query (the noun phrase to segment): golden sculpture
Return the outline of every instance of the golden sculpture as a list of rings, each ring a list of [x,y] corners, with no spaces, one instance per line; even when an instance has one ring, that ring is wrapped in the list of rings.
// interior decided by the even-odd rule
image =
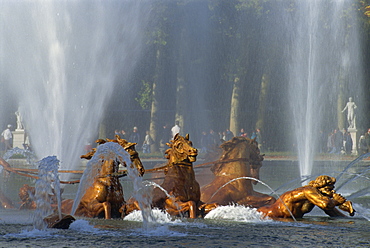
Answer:
[[[65,214],[61,214],[61,216],[60,217],[58,213],[54,213],[44,218],[44,220],[47,224],[48,229],[49,228],[64,229],[68,229],[71,223],[75,221],[75,219],[73,216]]]
[[[166,210],[169,214],[174,215],[187,214],[191,218],[196,218],[198,213],[198,208],[201,204],[200,199],[200,188],[199,183],[196,181],[192,163],[196,161],[196,157],[198,153],[197,149],[193,147],[188,134],[184,137],[177,134],[170,143],[166,143],[170,148],[165,153],[168,160],[167,166],[165,170],[165,177],[161,186],[164,189],[172,196],[168,198],[165,193],[160,189],[156,187],[153,191],[153,196],[152,205],[157,208]]]
[[[230,182],[234,179],[242,177],[251,177],[259,179],[259,171],[262,165],[263,157],[260,153],[257,142],[255,140],[244,137],[234,137],[229,141],[225,142],[220,146],[223,151],[222,155],[218,161],[211,167],[211,171],[214,173],[215,177],[213,181],[207,185],[201,188],[201,201],[209,204],[213,203],[217,205],[227,205],[231,203],[254,207],[259,207],[265,205],[271,204],[275,202],[275,198],[271,196],[254,191],[252,183],[254,184],[258,183],[249,179],[240,179]]]
[[[320,207],[325,213],[332,217],[345,216],[336,208],[337,206],[342,210],[348,212],[352,217],[355,212],[350,201],[348,201],[342,196],[334,191],[334,185],[337,180],[333,177],[323,175],[318,177],[307,185],[284,193],[275,203],[269,206],[265,206],[258,208],[258,211],[264,213],[264,216],[272,218],[292,218],[292,214],[296,218],[302,218],[304,214],[308,213],[316,206]]]
[[[99,174],[95,179],[93,185],[87,189],[85,193],[82,197],[75,213],[76,216],[92,217],[104,217],[105,219],[116,218],[120,218],[121,216],[122,209],[125,205],[122,186],[119,180],[120,174],[118,173],[119,163],[114,160],[105,160]],[[138,156],[138,154],[135,148],[136,143],[130,143],[116,135],[116,139],[114,140],[107,139],[106,141],[101,139],[96,141],[97,143],[102,144],[106,142],[116,142],[122,146],[130,155],[131,162],[138,170],[140,175],[142,176],[144,172],[144,168]],[[94,149],[86,154],[81,156],[80,158],[91,159],[97,149]]]
[[[36,203],[34,200],[35,191],[35,187],[32,187],[27,184],[25,184],[20,188],[19,192],[19,196],[21,200],[21,204],[20,208],[21,210],[26,209],[36,209]]]

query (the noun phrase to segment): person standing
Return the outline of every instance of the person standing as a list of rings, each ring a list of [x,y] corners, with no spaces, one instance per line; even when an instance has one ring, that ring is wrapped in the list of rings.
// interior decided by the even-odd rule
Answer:
[[[153,143],[149,131],[146,131],[146,133],[143,144],[143,153],[151,153],[150,145]]]
[[[347,129],[344,129],[343,137],[344,145],[344,149],[346,154],[349,155],[351,154],[353,143],[351,135],[348,131]]]
[[[366,142],[365,135],[361,135],[359,139],[358,146],[360,154],[365,154],[369,151],[368,150]]]
[[[335,133],[331,132],[328,134],[327,143],[327,153],[331,153],[329,154],[335,153],[334,138],[334,134]]]
[[[208,148],[212,148],[216,145],[218,146],[220,142],[219,143],[220,139],[219,136],[215,133],[213,129],[210,129],[208,136],[208,142],[207,142],[209,146]]]
[[[174,126],[171,128],[172,138],[174,138],[176,134],[180,133],[181,129],[179,125],[179,121],[175,121],[175,126]]]
[[[367,147],[367,151],[369,152],[370,150],[370,127],[367,132],[366,132],[364,136]]]
[[[120,135],[120,131],[116,129],[115,132],[115,136],[118,135]]]
[[[231,140],[234,136],[233,132],[228,129],[226,129],[225,134],[225,141],[227,141]]]
[[[343,135],[341,131],[338,128],[334,130],[334,141],[335,151],[334,153],[336,154],[340,154],[341,152],[342,147],[343,149]]]
[[[10,128],[13,127],[9,124],[6,129],[2,132],[2,139],[3,137],[5,147],[4,148],[5,151],[12,149],[12,131],[11,133]]]
[[[122,139],[128,139],[126,138],[126,134],[125,130],[122,129],[120,133],[121,140]]]
[[[129,140],[130,140],[130,142],[138,144],[140,143],[140,135],[138,131],[138,129],[139,128],[135,127],[133,129],[132,135],[131,133]]]
[[[239,136],[243,137],[247,137],[245,136],[247,135],[244,129],[242,127],[239,133]]]
[[[167,124],[164,124],[162,130],[160,144],[164,146],[167,145],[165,144],[171,140],[171,138],[172,132],[168,129]]]
[[[164,124],[162,129],[160,143],[160,151],[163,152],[164,152],[166,148],[166,144],[170,141],[172,136],[172,132],[169,129],[167,124]]]
[[[207,131],[203,131],[201,135],[201,139],[200,140],[201,146],[200,153],[205,153],[207,152],[208,144],[208,136],[206,132]]]

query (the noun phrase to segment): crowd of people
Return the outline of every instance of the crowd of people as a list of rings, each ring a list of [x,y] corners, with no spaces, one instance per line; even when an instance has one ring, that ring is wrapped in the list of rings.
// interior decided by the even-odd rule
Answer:
[[[326,153],[333,154],[341,154],[343,151],[347,154],[351,154],[353,141],[352,140],[351,136],[346,129],[342,132],[338,129],[337,128],[328,134],[326,145],[327,147]]]
[[[202,132],[201,141],[201,152],[204,153],[208,152],[209,149],[212,149],[212,147],[220,145],[222,142],[227,141],[231,139],[235,136],[233,132],[231,130],[227,129],[224,131],[217,134],[215,133],[213,129],[210,129],[209,134],[205,131]],[[237,136],[246,137],[251,139],[255,139],[258,143],[260,151],[262,148],[262,139],[261,130],[259,129],[254,130],[250,136],[249,135],[245,130],[243,127],[238,134]]]
[[[211,150],[218,146],[223,142],[232,139],[235,135],[231,130],[227,129],[224,131],[216,133],[212,128],[208,131],[202,131],[201,135],[197,143],[198,148],[200,153],[206,153]],[[134,127],[132,131],[129,136],[124,130],[115,130],[115,134],[131,142],[138,144],[137,149],[143,151],[143,153],[151,153],[151,145],[155,143],[155,142],[147,129],[144,138],[141,137],[137,127]],[[166,144],[172,139],[174,138],[177,133],[181,133],[181,128],[177,120],[174,125],[175,126],[170,127],[166,124],[162,126],[161,132],[159,134],[158,144],[161,152],[165,151],[168,148]],[[262,138],[260,129],[257,129],[252,132],[250,136],[242,128],[237,136],[247,137],[252,139],[256,139],[259,145],[259,148],[262,149]]]
[[[139,131],[137,127],[135,126],[130,134],[131,135],[127,135],[126,131],[122,130],[121,131],[117,130],[115,130],[115,135],[119,135],[120,137],[129,141],[137,144],[138,150],[142,150],[144,154],[145,153],[151,153],[151,150],[150,146],[155,143],[148,129],[147,131],[146,129],[144,137],[142,138]],[[159,144],[161,149],[161,151],[163,151],[166,144],[168,142],[178,133],[180,133],[181,129],[177,120],[174,125],[170,130],[167,124],[164,125],[160,134]]]
[[[359,155],[370,152],[370,127],[365,133],[361,134],[357,143],[357,147],[354,150],[352,136],[347,129],[340,130],[336,128],[326,136],[322,131],[320,137],[319,153],[340,154],[345,154],[350,155],[357,149]],[[262,152],[264,141],[262,140],[261,129],[256,129],[249,134],[243,127],[237,135],[236,135],[229,129],[216,133],[212,128],[208,131],[202,131],[198,145],[200,153],[206,153],[223,142],[231,139],[235,136],[239,136],[246,137],[254,139],[258,142],[259,148]],[[115,135],[118,135],[122,138],[134,143],[138,144],[137,148],[145,153],[151,153],[151,147],[155,142],[147,129],[144,136],[142,138],[136,125],[128,135],[125,130],[115,130]],[[167,148],[166,144],[178,133],[181,133],[181,128],[178,121],[176,121],[174,126],[170,128],[167,124],[163,125],[161,132],[159,134],[158,144],[161,152],[165,151]],[[5,152],[8,150],[13,148],[12,143],[13,136],[11,131],[12,125],[8,124],[5,130],[1,134],[1,150]]]
[[[370,128],[369,128],[366,133],[361,135],[359,139],[359,143],[358,146],[359,150],[359,154],[364,154],[370,152]]]
[[[202,131],[196,146],[198,147],[200,153],[206,153],[218,146],[223,142],[231,139],[235,136],[239,136],[246,137],[252,139],[256,139],[260,150],[262,151],[264,142],[262,139],[261,130],[259,129],[255,129],[250,133],[246,132],[243,127],[237,135],[236,135],[229,129],[216,133],[213,129],[209,129],[209,131]],[[353,154],[353,142],[351,133],[346,129],[341,130],[338,127],[327,135],[321,132],[318,153],[341,154],[349,155]],[[138,149],[143,151],[143,153],[151,153],[150,146],[155,142],[147,130],[142,141],[140,135],[136,126],[129,136],[127,136],[125,131],[120,131],[116,130],[116,134],[118,134],[122,137],[130,141],[138,144]],[[177,133],[181,133],[181,128],[178,121],[176,121],[174,126],[170,128],[167,124],[163,125],[162,130],[159,135],[159,146],[161,153],[167,149],[166,145]],[[361,135],[356,146],[359,155],[370,152],[370,127],[367,132]]]
[[[344,129],[341,131],[337,128],[328,134],[326,141],[326,150],[320,148],[320,153],[338,154],[342,154],[351,155],[353,152],[353,140],[351,134],[348,129]],[[370,152],[370,127],[368,131],[361,135],[358,141],[357,146],[359,154],[364,154]]]

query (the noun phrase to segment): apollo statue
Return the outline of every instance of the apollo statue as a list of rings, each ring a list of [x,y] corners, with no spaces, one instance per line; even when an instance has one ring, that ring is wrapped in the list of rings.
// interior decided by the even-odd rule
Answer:
[[[354,129],[356,128],[355,121],[356,119],[355,110],[357,107],[352,97],[349,97],[349,101],[346,105],[342,111],[342,113],[347,110],[347,114],[348,128],[352,128]]]
[[[20,112],[19,109],[15,112],[15,114],[17,117],[17,128],[15,129],[19,130],[23,130],[24,128],[22,122],[22,117]]]

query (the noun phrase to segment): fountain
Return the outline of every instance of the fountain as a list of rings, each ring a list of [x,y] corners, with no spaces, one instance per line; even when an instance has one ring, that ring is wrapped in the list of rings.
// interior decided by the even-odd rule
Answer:
[[[98,140],[100,144],[97,148],[90,151],[85,155],[81,156],[81,158],[91,159],[88,163],[86,168],[80,181],[80,185],[71,209],[71,213],[80,216],[93,218],[103,215],[105,219],[117,218],[125,215],[125,210],[127,206],[124,199],[123,190],[119,178],[128,175],[136,181],[136,177],[140,177],[144,174],[144,169],[135,149],[135,143],[128,142],[117,135],[115,140],[108,142],[104,140]],[[126,167],[128,172],[119,172],[119,164]],[[139,190],[138,186],[134,191],[135,192]],[[131,169],[131,163],[134,168]],[[69,200],[66,204],[70,204]]]
[[[38,173],[39,179],[36,180],[35,187],[35,193],[34,197],[36,204],[36,209],[33,218],[34,228],[40,230],[44,230],[48,227],[51,228],[55,228],[68,229],[71,223],[75,220],[73,216],[62,214],[61,209],[61,196],[60,183],[58,173],[59,162],[54,155],[51,157],[47,157],[43,159],[39,162],[38,169]],[[55,214],[55,212],[55,205],[57,210]]]
[[[356,25],[349,24],[353,20],[344,17],[344,11],[354,11],[350,7],[352,1],[301,1],[296,5],[297,10],[293,16],[287,15],[287,25],[294,28],[291,33],[292,45],[286,50],[290,57],[289,68],[289,97],[293,114],[292,117],[301,177],[311,176],[314,156],[318,153],[322,140],[319,140],[320,130],[326,134],[338,127],[337,120],[337,102],[344,101],[340,98],[345,94],[356,95],[356,101],[362,102],[360,81],[362,81],[360,61],[358,59],[360,51],[357,29]],[[356,16],[356,13],[350,12],[347,16]],[[345,88],[349,92],[343,92]]]
[[[86,1],[40,1],[27,2],[21,3],[2,2],[2,21],[6,20],[7,25],[1,24],[1,58],[2,74],[6,79],[2,83],[8,84],[20,105],[19,111],[23,117],[25,128],[29,134],[33,149],[39,158],[56,155],[60,161],[61,169],[72,169],[80,164],[78,159],[86,143],[91,141],[91,135],[96,132],[103,116],[107,100],[111,94],[116,84],[117,77],[128,79],[135,64],[134,58],[139,58],[142,52],[141,47],[143,31],[148,17],[146,5],[138,1],[130,1],[123,4],[114,3],[106,4],[101,1],[90,2]]]
[[[0,0],[2,11],[0,32],[1,80],[0,89],[15,89],[10,95],[19,103],[25,126],[31,137],[31,143],[38,157],[57,156],[61,169],[73,169],[80,165],[78,161],[85,141],[90,141],[103,117],[106,105],[118,81],[127,82],[136,60],[140,57],[145,25],[152,20],[148,10],[153,11],[151,3],[159,3],[156,12],[166,11],[166,7],[176,8],[178,2],[156,0],[150,1],[37,1],[25,2]],[[334,219],[314,210],[295,222],[280,222],[266,219],[255,209],[239,205],[228,205],[213,209],[204,219],[188,219],[170,216],[159,210],[153,210],[139,220],[135,214],[126,219],[106,219],[79,217],[70,226],[69,230],[43,230],[39,232],[24,230],[34,225],[29,216],[34,211],[13,209],[0,209],[0,246],[18,246],[23,245],[53,247],[62,244],[66,246],[107,246],[111,247],[156,246],[167,244],[173,246],[250,246],[310,246],[314,243],[324,246],[338,246],[359,247],[368,245],[368,234],[370,230],[368,197],[352,199],[354,207],[359,214],[350,219]],[[286,54],[282,63],[272,63],[279,69],[284,62],[287,55],[290,59],[289,93],[296,101],[292,116],[298,136],[304,138],[298,140],[300,169],[289,161],[264,161],[260,174],[260,182],[268,187],[253,189],[264,194],[271,194],[270,188],[277,188],[283,184],[306,176],[311,178],[315,174],[335,176],[345,169],[338,183],[348,196],[357,189],[355,197],[366,194],[370,182],[367,169],[368,162],[353,164],[349,168],[342,168],[344,163],[320,162],[320,166],[313,166],[314,148],[317,144],[316,133],[323,125],[332,126],[336,117],[332,114],[338,93],[337,88],[333,86],[335,81],[348,82],[348,74],[355,75],[350,81],[361,82],[360,74],[353,73],[354,68],[359,68],[355,53],[357,43],[346,39],[344,47],[338,47],[334,41],[341,41],[340,36],[355,39],[356,35],[344,35],[340,32],[334,37],[334,27],[338,23],[339,11],[348,1],[330,1],[330,5],[320,6],[324,1],[307,1],[295,2],[292,16],[283,11],[274,12],[269,18],[258,18],[267,26],[280,32],[281,25],[273,26],[282,18],[287,18],[285,24],[289,30],[289,42],[283,41]],[[199,39],[191,34],[194,28],[198,36],[197,23],[185,32],[174,23],[168,22],[162,29],[168,31],[177,29],[182,45],[188,43],[187,36],[191,36],[194,46],[188,45],[199,56],[190,60],[183,49],[184,62],[190,69],[197,67],[196,73],[182,72],[191,75],[192,84],[201,87],[197,82],[208,79],[210,75],[203,75],[202,65],[204,61],[213,61],[207,68],[208,73],[219,71],[226,74],[222,66],[216,64],[216,60],[224,60],[226,56],[218,58],[220,50],[228,54],[229,49],[219,49],[220,40],[211,41],[207,53],[202,53],[196,45]],[[132,196],[144,202],[139,203],[141,209],[149,209],[148,197],[141,198],[145,193],[138,195],[132,190],[133,186],[140,189],[142,177],[121,178],[126,198]],[[211,18],[216,23],[232,25],[243,17],[227,20],[224,10],[231,11],[230,1],[220,1],[208,6],[221,12],[213,12]],[[227,97],[223,93],[225,88],[215,89],[211,89],[222,94],[217,96],[217,123],[213,119],[214,112],[206,110],[207,116],[200,114],[205,121],[220,126],[225,124],[222,105]],[[27,180],[17,175],[12,175],[6,180],[0,180],[2,192],[17,197],[19,187]],[[169,42],[158,40],[157,52],[166,57],[179,48]],[[78,185],[65,185],[63,196],[75,198]],[[207,98],[192,102],[189,112],[198,114]],[[316,23],[312,22],[305,26],[305,21],[322,20],[324,17],[334,22],[325,22],[325,35]],[[362,100],[356,87],[348,89],[360,108]],[[227,29],[227,36],[235,40],[246,34]],[[251,36],[266,32],[257,23],[249,22],[254,26]],[[276,132],[276,122],[266,123],[263,131]],[[196,180],[205,185],[206,177],[195,169]],[[188,19],[205,20],[205,16],[194,18],[190,8],[185,10]],[[244,182],[251,179],[241,177],[230,183],[219,185],[224,189],[237,181]],[[143,222],[160,220],[160,226],[143,226]],[[174,72],[173,67],[167,68],[164,62],[158,70]],[[274,42],[257,38],[254,42],[267,42],[265,49]],[[238,12],[249,1],[238,1]],[[257,49],[250,54],[253,59],[260,57]],[[246,52],[232,46],[233,54]],[[215,73],[212,78],[222,81],[220,74]],[[285,134],[293,130],[288,126],[282,129]],[[255,101],[248,99],[253,105],[244,108],[255,109]],[[253,71],[263,62],[259,61],[249,72]],[[208,88],[202,88],[197,92],[197,97]],[[245,16],[252,19],[254,15],[244,12]],[[270,1],[273,6],[285,3]],[[190,3],[201,4],[202,1],[185,1]],[[146,63],[152,64],[150,57],[146,56]],[[333,49],[336,53],[324,56]],[[200,119],[192,118],[195,125]],[[149,30],[157,34],[162,34],[157,30]],[[203,61],[201,55],[210,56]],[[291,184],[292,189],[301,185]],[[160,16],[164,22],[168,16]],[[147,185],[159,185],[143,181]],[[177,17],[179,12],[170,13]],[[307,58],[303,62],[297,58]],[[351,174],[359,176],[347,178]],[[322,114],[327,116],[325,123]],[[243,45],[244,40],[237,41]]]

